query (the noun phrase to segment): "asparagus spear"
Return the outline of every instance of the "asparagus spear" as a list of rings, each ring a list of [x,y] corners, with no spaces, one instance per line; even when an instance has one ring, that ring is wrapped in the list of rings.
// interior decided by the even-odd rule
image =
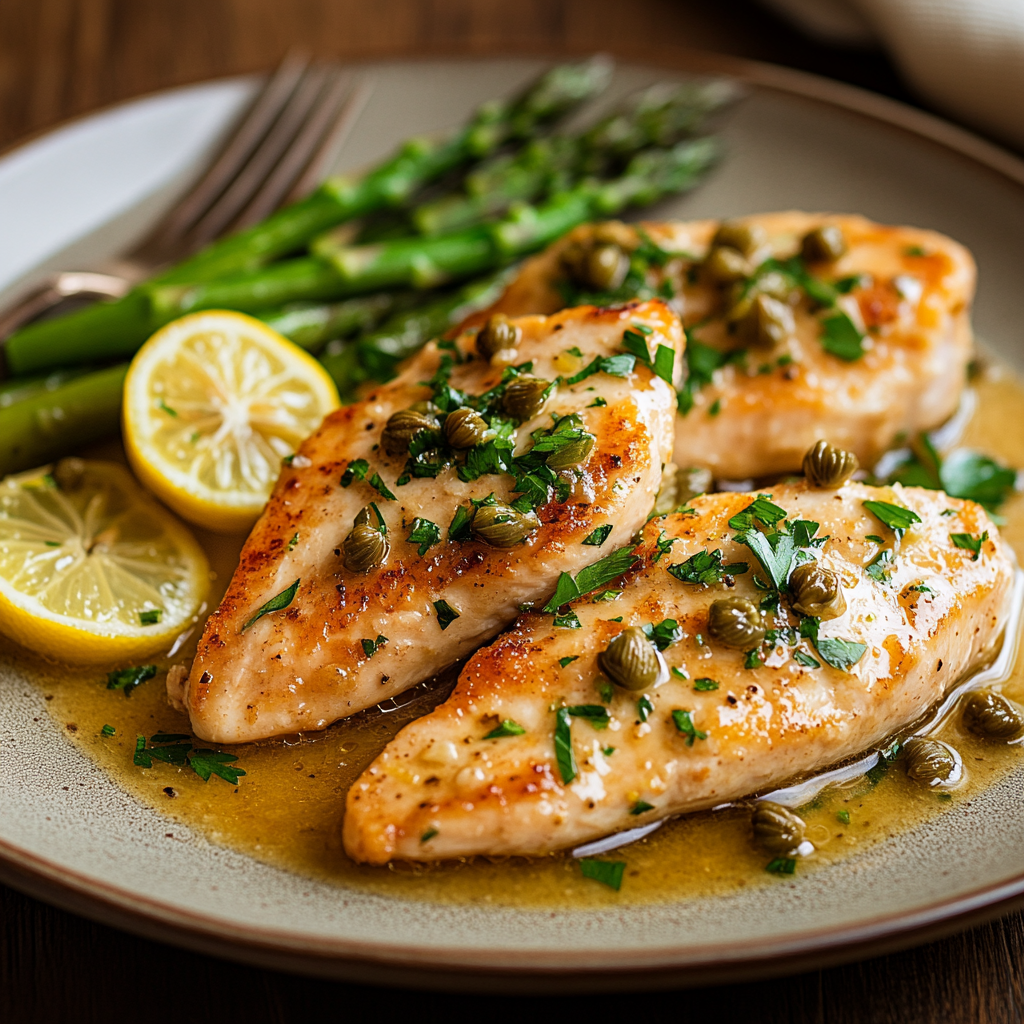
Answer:
[[[431,287],[500,265],[546,245],[576,225],[592,218],[616,214],[628,206],[646,206],[665,196],[692,187],[717,156],[717,147],[710,138],[681,143],[669,150],[652,150],[635,156],[621,177],[607,182],[588,180],[538,206],[524,206],[495,224],[477,226],[453,234],[430,238],[412,238],[379,245],[340,247],[331,253],[322,248],[322,254],[331,259],[344,288],[368,290],[402,286]]]
[[[420,233],[430,235],[450,233],[505,212],[514,201],[533,201],[587,175],[609,176],[620,171],[633,156],[649,146],[669,147],[692,134],[709,114],[735,98],[735,88],[718,80],[696,85],[654,85],[628,100],[621,108],[575,136],[550,138],[536,141],[514,156],[501,156],[485,162],[466,176],[465,195],[455,194],[419,206],[412,211],[411,220]]]
[[[535,81],[514,100],[484,104],[465,128],[444,140],[415,139],[407,142],[398,154],[361,177],[337,177],[329,179],[309,197],[279,211],[255,227],[219,241],[151,282],[159,288],[184,285],[255,270],[296,249],[332,226],[382,208],[398,206],[424,185],[454,168],[493,153],[508,141],[527,138],[541,125],[549,123],[601,90],[610,78],[609,59],[598,57],[583,62],[554,68]],[[9,337],[5,350],[9,372],[23,374],[62,365],[99,361],[131,355],[150,333],[177,314],[177,307],[152,301],[150,286],[144,284],[119,301],[98,304],[67,316],[28,325]],[[346,293],[312,288],[275,300],[237,308],[263,309],[299,298],[318,298],[326,292],[332,297]]]

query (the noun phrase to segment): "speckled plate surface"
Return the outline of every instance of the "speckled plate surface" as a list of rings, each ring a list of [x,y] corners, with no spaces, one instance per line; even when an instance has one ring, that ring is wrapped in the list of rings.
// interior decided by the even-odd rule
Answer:
[[[43,693],[19,674],[0,637],[0,879],[51,902],[142,933],[240,959],[326,975],[441,987],[569,990],[687,984],[768,973],[875,953],[954,929],[1024,901],[1024,768],[932,821],[804,878],[733,895],[610,910],[515,910],[483,905],[441,906],[343,888],[290,874],[215,845],[134,801],[70,744],[45,710]],[[875,219],[936,228],[968,244],[978,259],[981,278],[974,322],[979,335],[1007,361],[1024,368],[1024,164],[957,129],[876,97],[796,73],[693,56],[681,72],[729,71],[746,80],[751,92],[723,127],[729,157],[704,187],[654,214],[688,218],[791,208],[856,211]],[[48,270],[94,267],[139,236],[200,160],[250,91],[251,82],[233,81],[160,94],[78,122],[0,159],[0,301]],[[536,72],[542,61],[518,59],[397,62],[365,66],[375,81],[373,96],[342,153],[342,166],[362,166],[408,135],[456,124],[480,100],[508,91]],[[609,97],[678,71],[624,63]]]

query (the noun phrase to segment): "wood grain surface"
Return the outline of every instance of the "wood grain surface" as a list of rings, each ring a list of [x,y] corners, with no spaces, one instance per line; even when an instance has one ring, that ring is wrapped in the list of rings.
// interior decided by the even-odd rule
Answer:
[[[700,48],[792,66],[841,79],[914,102],[882,54],[848,53],[809,42],[755,4],[739,0],[285,0],[0,0],[0,149],[99,107],[166,87],[271,67],[294,45],[322,57],[355,58],[397,54],[531,52],[597,49],[636,51],[648,43]],[[999,1024],[1024,1019],[1024,917],[1020,914],[914,950],[794,977],[668,993],[534,998],[403,992],[311,980],[233,964],[160,944],[126,935],[0,887],[0,1023],[177,1020],[268,1022],[333,1020],[369,1014],[378,1019],[418,1022],[640,1019],[646,1023],[689,1021],[758,1024],[916,1024],[924,1022]]]

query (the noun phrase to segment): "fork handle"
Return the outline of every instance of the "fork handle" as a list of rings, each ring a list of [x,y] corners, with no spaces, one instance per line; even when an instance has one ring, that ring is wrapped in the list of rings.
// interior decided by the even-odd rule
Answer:
[[[109,274],[71,271],[55,274],[26,294],[0,317],[0,347],[14,331],[42,315],[66,299],[79,296],[116,299],[121,298],[130,290],[131,284],[126,278]]]

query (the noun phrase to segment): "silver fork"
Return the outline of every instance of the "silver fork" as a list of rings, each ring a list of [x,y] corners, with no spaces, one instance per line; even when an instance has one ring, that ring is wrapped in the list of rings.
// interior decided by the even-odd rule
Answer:
[[[137,283],[194,252],[225,233],[254,225],[285,203],[306,195],[324,179],[368,98],[371,86],[333,65],[311,65],[305,57],[290,53],[270,77],[204,174],[132,251],[110,264],[110,273],[71,271],[57,273],[26,294],[0,316],[0,346],[13,331],[71,298],[121,298]]]

